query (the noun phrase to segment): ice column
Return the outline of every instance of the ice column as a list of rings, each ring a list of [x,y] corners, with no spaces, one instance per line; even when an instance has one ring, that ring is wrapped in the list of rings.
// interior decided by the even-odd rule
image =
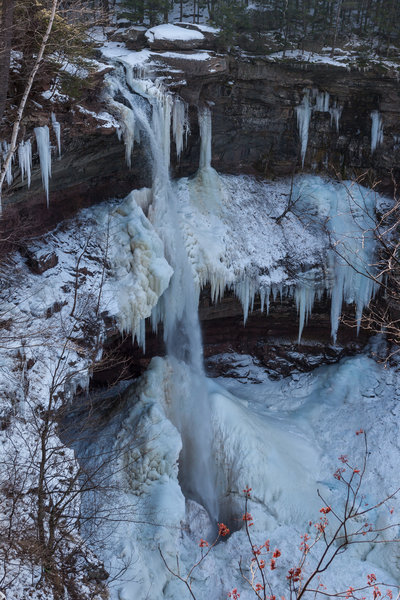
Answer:
[[[189,130],[189,126],[187,109],[187,105],[180,98],[176,97],[173,102],[172,121],[173,135],[176,147],[176,153],[179,160],[181,154],[186,143]]]
[[[31,141],[27,140],[20,143],[18,149],[18,158],[21,171],[21,176],[22,182],[27,176],[27,184],[29,189],[31,182],[32,153]]]
[[[337,134],[338,132],[339,134],[340,120],[343,109],[343,106],[335,106],[330,109],[331,121],[331,126],[334,122],[335,124]]]
[[[211,168],[212,152],[212,146],[211,141],[212,143],[211,110],[207,107],[203,107],[199,112],[199,121],[201,144],[200,153],[199,170]]]
[[[383,123],[382,118],[379,112],[376,110],[371,113],[372,124],[371,127],[371,153],[374,153],[377,147],[383,143]]]
[[[316,111],[323,112],[329,112],[329,108],[330,96],[328,92],[323,92],[316,90],[315,93],[316,102],[314,110]]]
[[[47,205],[48,208],[49,204],[49,177],[51,177],[51,150],[49,132],[49,128],[45,125],[46,126],[34,128],[36,138],[38,151],[39,155],[42,179],[43,185],[46,193]]]
[[[308,142],[309,128],[311,116],[311,108],[308,94],[306,94],[303,99],[302,103],[296,107],[297,121],[301,143],[301,149],[302,165],[304,168],[304,164],[307,148]]]
[[[51,113],[51,118],[53,130],[56,136],[58,152],[60,158],[61,156],[61,129],[60,124],[56,119],[55,113]]]

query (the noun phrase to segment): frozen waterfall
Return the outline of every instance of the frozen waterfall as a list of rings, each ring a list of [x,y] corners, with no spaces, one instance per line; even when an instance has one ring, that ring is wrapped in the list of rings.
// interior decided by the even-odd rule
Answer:
[[[382,118],[378,110],[376,110],[371,113],[371,118],[372,122],[371,127],[371,153],[374,153],[377,147],[383,143],[383,123]]]
[[[329,93],[321,91],[314,87],[311,91],[306,89],[301,104],[295,107],[297,118],[297,122],[301,145],[301,151],[302,165],[303,169],[308,145],[309,129],[313,112],[329,113],[331,117],[330,121],[331,125],[335,124],[336,132],[339,133],[340,120],[343,109],[343,107],[338,104],[336,100],[333,101],[332,106],[330,106],[331,98]]]
[[[169,174],[171,147],[171,125],[174,133],[177,155],[181,153],[188,128],[186,108],[182,100],[166,91],[160,82],[139,78],[131,65],[124,63],[118,75],[109,78],[110,92],[110,107],[118,111],[123,119],[124,128],[123,133],[128,155],[131,150],[134,138],[139,134],[148,146],[151,154],[153,183],[149,201],[148,216],[164,244],[164,254],[174,271],[169,286],[161,297],[152,314],[153,327],[162,322],[168,355],[172,365],[177,364],[171,377],[171,403],[169,416],[181,435],[183,444],[180,463],[180,482],[187,496],[199,501],[206,508],[212,519],[216,520],[218,516],[218,504],[216,496],[211,451],[211,431],[209,402],[203,365],[202,339],[198,317],[198,295],[180,226],[176,195],[172,188]],[[191,395],[183,400],[178,392],[180,384],[178,366],[182,361],[191,368]],[[115,96],[124,98],[124,105],[114,99]]]

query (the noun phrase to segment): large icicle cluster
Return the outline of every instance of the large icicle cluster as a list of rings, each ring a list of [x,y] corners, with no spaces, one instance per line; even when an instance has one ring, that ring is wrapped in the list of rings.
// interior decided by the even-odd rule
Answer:
[[[303,176],[296,179],[291,193],[296,200],[296,212],[302,215],[301,221],[288,219],[280,226],[266,214],[257,211],[264,210],[251,194],[266,195],[264,202],[274,202],[262,188],[262,183],[248,194],[245,181],[232,177],[240,188],[228,187],[229,179],[219,176],[211,166],[211,116],[209,110],[201,110],[199,117],[201,137],[200,166],[197,177],[178,183],[177,194],[182,204],[183,224],[194,268],[198,273],[200,287],[210,282],[212,299],[216,301],[222,297],[226,288],[232,289],[242,304],[245,322],[253,309],[256,294],[260,294],[261,310],[269,310],[270,298],[294,297],[299,313],[299,342],[315,301],[325,293],[332,297],[331,323],[332,336],[335,341],[343,302],[355,303],[357,322],[361,319],[363,309],[368,305],[377,287],[373,280],[375,243],[373,232],[374,227],[375,193],[351,182],[336,183],[314,176]],[[329,99],[325,96],[316,104],[325,109]],[[310,264],[302,271],[296,266],[300,264]],[[315,255],[315,243],[323,245]],[[249,256],[250,265],[244,262],[242,256]],[[297,247],[288,253],[288,244]],[[236,196],[242,196],[238,206]],[[266,191],[272,187],[263,184]]]
[[[46,125],[34,129],[39,157],[43,186],[45,190],[47,202],[47,207],[49,204],[49,179],[51,176],[51,147],[49,127]],[[23,183],[26,177],[28,189],[31,184],[32,160],[32,144],[30,139],[21,141],[16,149],[16,152],[21,173],[21,178]],[[56,139],[58,154],[61,158],[61,127],[53,112],[51,115],[51,123]],[[11,145],[8,142],[0,140],[0,167],[2,161],[5,161]],[[6,183],[11,186],[13,179],[12,165],[14,161],[15,155],[14,153],[11,160],[8,165],[6,175]]]
[[[27,140],[26,142],[24,141],[21,142],[18,147],[18,156],[21,172],[21,178],[23,182],[26,176],[27,179],[27,184],[29,189],[31,182],[32,152],[31,141]]]
[[[301,142],[301,152],[302,164],[303,168],[308,144],[309,128],[313,112],[319,112],[330,113],[331,117],[331,126],[334,122],[337,133],[339,132],[340,120],[343,108],[334,101],[331,106],[330,94],[314,88],[311,91],[306,88],[301,104],[295,107],[297,118],[298,129]]]

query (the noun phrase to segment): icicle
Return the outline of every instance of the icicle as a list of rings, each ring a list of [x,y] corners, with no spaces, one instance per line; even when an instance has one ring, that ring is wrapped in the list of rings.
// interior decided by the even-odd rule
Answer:
[[[55,113],[51,113],[51,118],[53,130],[56,136],[58,152],[60,158],[61,156],[61,129],[60,124],[56,119]]]
[[[311,108],[309,98],[307,93],[303,99],[302,103],[296,107],[297,121],[298,127],[301,143],[301,148],[302,166],[304,169],[304,163],[308,144],[309,128],[311,116]]]
[[[244,318],[244,324],[246,324],[248,318],[249,310],[252,311],[254,306],[254,300],[256,292],[258,287],[255,282],[246,277],[241,281],[234,284],[234,292],[237,297],[240,301],[242,306]]]
[[[199,121],[201,141],[200,156],[199,169],[208,169],[211,167],[212,153],[211,149],[212,141],[212,123],[211,112],[208,107],[204,107],[201,109],[199,109]]]
[[[309,316],[311,315],[314,304],[316,291],[315,284],[315,277],[313,272],[304,275],[302,281],[299,282],[295,289],[295,297],[297,309],[299,316],[299,324],[298,343],[300,344],[304,326],[307,324]]]
[[[48,208],[49,204],[49,177],[51,177],[51,150],[49,133],[49,129],[47,125],[35,128],[34,130],[36,138],[38,151],[39,155],[42,179],[43,185],[46,193],[47,205]]]
[[[179,97],[175,97],[173,102],[172,121],[173,136],[175,142],[177,158],[179,160],[185,144],[186,144],[189,131],[189,127],[187,106]]]
[[[319,112],[329,112],[329,106],[330,96],[328,92],[322,92],[318,91],[315,95],[316,99],[315,110]]]
[[[18,158],[21,171],[21,178],[23,182],[26,175],[27,179],[27,185],[30,189],[31,179],[32,155],[31,141],[27,140],[26,142],[24,141],[21,142],[18,147]]]
[[[331,127],[333,123],[335,123],[336,131],[339,134],[340,120],[343,109],[344,108],[341,106],[335,106],[330,109],[331,121]]]
[[[374,153],[377,147],[383,143],[383,123],[382,118],[379,111],[375,110],[370,115],[372,120],[371,131],[371,153]]]

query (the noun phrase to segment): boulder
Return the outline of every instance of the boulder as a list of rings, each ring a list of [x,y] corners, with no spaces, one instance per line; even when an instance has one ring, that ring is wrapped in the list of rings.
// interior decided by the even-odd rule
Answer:
[[[52,268],[58,264],[58,258],[57,254],[53,251],[40,250],[38,251],[28,249],[26,252],[27,264],[29,268],[33,273],[38,274],[42,274],[46,271]]]
[[[170,24],[165,24],[150,28],[145,34],[148,44],[152,50],[192,50],[204,48],[206,47],[206,40],[205,36],[201,31]]]
[[[125,28],[120,28],[111,36],[110,40],[117,42],[123,42],[129,50],[139,50],[143,48],[146,44],[146,36],[145,38],[146,31],[145,27],[135,25]]]

